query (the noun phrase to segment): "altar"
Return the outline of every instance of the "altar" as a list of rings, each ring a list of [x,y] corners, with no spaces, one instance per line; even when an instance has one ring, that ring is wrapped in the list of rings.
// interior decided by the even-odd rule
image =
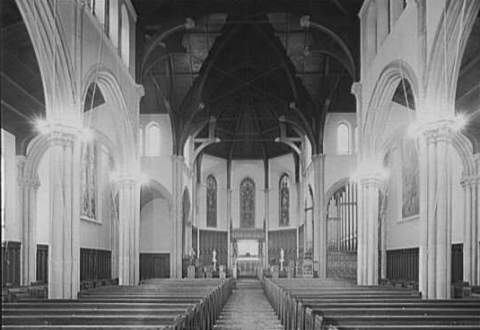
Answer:
[[[259,258],[257,257],[239,257],[236,261],[235,267],[237,271],[237,276],[240,278],[250,278],[257,277],[257,275],[262,266]]]

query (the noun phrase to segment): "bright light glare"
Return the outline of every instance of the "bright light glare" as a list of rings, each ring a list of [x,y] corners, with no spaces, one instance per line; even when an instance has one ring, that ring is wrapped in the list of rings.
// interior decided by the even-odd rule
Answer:
[[[94,135],[93,131],[89,128],[84,128],[80,130],[78,134],[79,139],[85,142],[89,142],[93,140],[94,139]]]
[[[452,129],[456,130],[454,131],[459,131],[463,130],[466,126],[468,121],[467,120],[466,116],[462,114],[458,114],[454,119],[452,125]]]
[[[41,118],[37,118],[34,122],[35,129],[41,134],[48,134],[51,130],[51,124],[46,120]]]
[[[389,178],[390,173],[389,169],[382,166],[375,160],[364,160],[351,175],[350,177],[352,181],[356,181],[357,182],[364,178],[376,178],[385,181]]]

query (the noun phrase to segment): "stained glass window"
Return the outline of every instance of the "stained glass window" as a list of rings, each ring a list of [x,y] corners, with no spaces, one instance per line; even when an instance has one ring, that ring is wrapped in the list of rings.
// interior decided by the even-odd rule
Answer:
[[[280,179],[279,184],[279,208],[280,206],[279,213],[279,225],[282,226],[288,226],[289,224],[289,178],[287,174],[283,174]]]
[[[217,227],[217,182],[214,176],[210,175],[207,178],[207,194],[206,199],[207,207],[206,205],[207,217],[207,227]]]
[[[254,181],[250,178],[246,178],[241,181],[240,187],[240,228],[253,228],[255,225],[255,185]]]
[[[81,216],[91,219],[96,219],[96,184],[97,180],[96,173],[96,167],[97,151],[95,145],[90,143],[84,145],[82,159],[82,201]]]
[[[402,218],[413,216],[419,214],[419,173],[418,156],[414,141],[410,139],[403,140],[402,151]]]

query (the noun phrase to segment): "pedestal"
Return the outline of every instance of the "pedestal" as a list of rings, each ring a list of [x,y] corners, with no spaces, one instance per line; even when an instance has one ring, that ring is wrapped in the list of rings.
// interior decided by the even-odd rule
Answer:
[[[187,278],[192,279],[196,278],[195,277],[195,266],[191,265],[189,267],[188,265],[187,272]]]
[[[304,259],[303,262],[302,272],[302,276],[305,278],[313,278],[313,261],[310,259]]]

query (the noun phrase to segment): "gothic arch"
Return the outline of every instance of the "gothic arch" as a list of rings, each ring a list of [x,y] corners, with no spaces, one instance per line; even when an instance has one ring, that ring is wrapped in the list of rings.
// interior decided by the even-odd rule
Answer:
[[[466,0],[464,1],[450,1],[445,4],[446,7],[440,19],[431,49],[426,72],[425,85],[425,98],[428,102],[429,110],[434,111],[438,109],[445,111],[454,111],[455,107],[455,96],[460,68],[464,52],[472,29],[480,8],[480,2],[475,0]],[[454,113],[444,113],[453,117]],[[445,54],[448,59],[454,60],[445,60]]]
[[[98,65],[92,66],[86,75],[82,87],[82,101],[81,108],[83,109],[88,89],[91,83],[96,83],[102,91],[107,103],[113,104],[113,109],[120,109],[111,119],[115,121],[117,144],[118,154],[117,165],[127,169],[132,167],[132,163],[137,157],[131,157],[132,154],[137,155],[139,150],[136,147],[138,135],[134,133],[134,126],[136,121],[131,111],[128,110],[124,96],[120,86],[114,74],[102,65]]]
[[[392,99],[398,85],[403,79],[407,80],[411,87],[414,95],[414,99],[418,101],[419,91],[419,85],[415,72],[411,66],[402,60],[395,60],[386,66],[379,76],[366,110],[365,119],[361,132],[366,150],[367,154],[376,155],[382,145],[378,145],[379,140],[378,137],[383,135],[381,134],[381,128],[384,127],[390,113],[390,111],[385,111]]]
[[[323,208],[324,206],[324,214],[327,214],[328,203],[329,201],[332,197],[335,192],[346,185],[351,181],[351,178],[347,177],[345,177],[338,180],[329,187],[325,194],[324,199]]]
[[[40,1],[16,0],[17,5],[24,21],[31,39],[41,74],[44,92],[46,115],[48,119],[52,119],[61,120],[66,108],[73,113],[80,111],[75,105],[75,100],[78,96],[74,88],[72,62],[65,41],[65,34],[60,23],[55,16],[55,4],[49,1]]]

